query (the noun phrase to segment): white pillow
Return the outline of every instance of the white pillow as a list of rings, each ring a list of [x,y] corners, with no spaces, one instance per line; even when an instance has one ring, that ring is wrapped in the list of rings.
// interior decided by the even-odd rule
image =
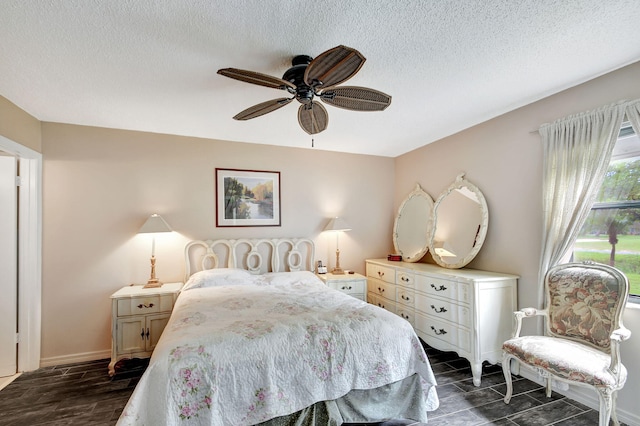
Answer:
[[[240,285],[253,284],[254,276],[247,271],[242,269],[230,268],[219,268],[217,269],[203,270],[192,275],[185,284],[182,289],[184,291],[195,288],[211,287],[229,285]]]
[[[261,275],[263,283],[268,285],[297,283],[307,284],[318,283],[324,286],[324,284],[313,272],[307,271],[296,271],[292,272],[271,272]]]

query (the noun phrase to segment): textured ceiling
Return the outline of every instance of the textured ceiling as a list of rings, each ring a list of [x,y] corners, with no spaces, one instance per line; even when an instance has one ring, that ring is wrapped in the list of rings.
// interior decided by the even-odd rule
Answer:
[[[245,123],[231,118],[251,105],[285,96],[285,92],[244,83],[215,74],[219,68],[235,67],[281,77],[295,54],[315,55],[340,44],[358,49],[367,59],[361,71],[345,84],[370,87],[392,95],[392,103],[384,112],[354,112],[328,106],[329,129],[315,136],[315,149],[371,154],[394,157],[640,59],[640,0],[465,0],[397,1],[383,0],[237,0],[1,0],[0,5],[0,94],[40,120],[246,142],[311,148],[311,138],[297,125],[297,102]]]

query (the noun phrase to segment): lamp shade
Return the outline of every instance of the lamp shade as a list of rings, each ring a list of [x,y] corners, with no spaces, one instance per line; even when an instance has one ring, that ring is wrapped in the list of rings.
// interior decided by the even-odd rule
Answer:
[[[153,233],[168,232],[172,232],[171,228],[168,224],[160,215],[156,214],[152,214],[146,221],[143,225],[139,230],[138,233]]]
[[[331,219],[327,225],[324,229],[324,231],[350,231],[352,228],[342,219],[338,217],[334,217],[336,218]]]

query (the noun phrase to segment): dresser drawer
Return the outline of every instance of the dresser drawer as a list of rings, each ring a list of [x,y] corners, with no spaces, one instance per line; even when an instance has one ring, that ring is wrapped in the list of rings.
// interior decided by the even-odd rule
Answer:
[[[367,287],[368,293],[373,293],[373,294],[387,298],[391,300],[395,300],[395,285],[386,282],[381,280],[372,278],[367,278]]]
[[[405,288],[398,286],[396,289],[396,301],[398,304],[402,304],[407,306],[413,308],[414,306],[415,295],[412,289]]]
[[[117,299],[117,316],[120,317],[124,316],[144,314],[166,312],[171,312],[173,305],[173,295],[149,295],[151,296],[146,296]]]
[[[371,293],[368,293],[367,300],[368,303],[375,305],[388,311],[396,314],[396,306],[395,302],[389,300],[383,297],[381,297]]]
[[[410,308],[400,304],[396,304],[396,313],[399,317],[400,316],[406,320],[413,326],[414,324],[414,318],[415,314],[414,310]]]
[[[384,281],[390,283],[395,283],[396,281],[395,269],[376,264],[371,263],[367,263],[366,268],[366,272],[368,277],[376,278]]]
[[[419,293],[415,293],[415,310],[424,314],[429,317],[446,320],[466,327],[471,327],[472,323],[470,310],[469,306],[459,305],[449,300],[432,297],[428,297]]]
[[[396,284],[406,287],[410,288],[414,288],[415,282],[415,275],[412,273],[407,272],[399,270],[396,274]]]
[[[469,352],[471,348],[471,344],[470,333],[468,329],[462,328],[447,322],[441,321],[416,313],[414,321],[414,327],[420,332],[425,335],[442,341],[447,344],[466,352]],[[449,350],[448,346],[443,347]]]
[[[415,282],[416,282],[415,287],[421,291],[431,295],[454,300],[465,303],[470,303],[470,298],[469,285],[465,283],[461,283],[454,281],[423,275],[416,275]]]

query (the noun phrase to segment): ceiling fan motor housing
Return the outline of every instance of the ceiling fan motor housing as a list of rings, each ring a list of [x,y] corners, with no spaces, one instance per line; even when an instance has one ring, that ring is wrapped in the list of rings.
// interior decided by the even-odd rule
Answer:
[[[283,75],[282,79],[293,83],[296,87],[295,95],[298,101],[303,104],[309,104],[312,100],[315,94],[313,89],[304,82],[304,75],[307,67],[313,58],[307,55],[298,55],[293,58],[292,63],[293,66],[286,71]]]

